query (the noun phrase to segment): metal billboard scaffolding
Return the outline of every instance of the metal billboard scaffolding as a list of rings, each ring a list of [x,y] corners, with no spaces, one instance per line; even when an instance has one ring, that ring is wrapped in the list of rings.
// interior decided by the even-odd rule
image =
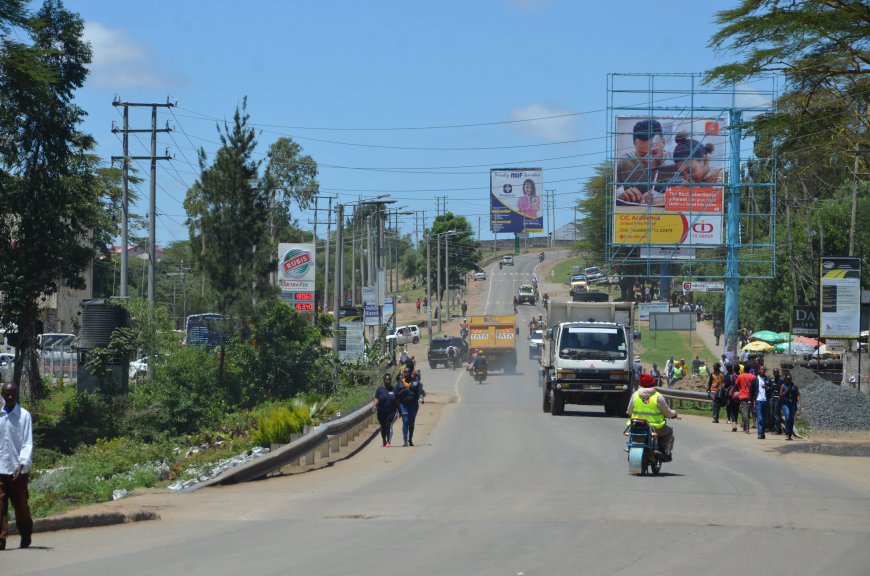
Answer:
[[[702,74],[612,74],[608,75],[606,226],[606,259],[611,268],[625,278],[658,280],[662,297],[669,296],[673,280],[724,280],[726,300],[725,344],[733,343],[737,330],[737,294],[739,279],[772,278],[775,274],[776,197],[776,165],[774,159],[753,155],[754,140],[746,135],[745,127],[753,118],[772,111],[778,94],[775,76],[736,86],[722,87],[704,85]]]

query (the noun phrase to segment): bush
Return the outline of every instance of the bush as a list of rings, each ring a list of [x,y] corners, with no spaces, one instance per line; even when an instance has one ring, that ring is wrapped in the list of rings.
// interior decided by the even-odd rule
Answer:
[[[282,444],[290,442],[290,435],[301,433],[306,425],[311,424],[311,416],[308,406],[304,404],[291,404],[290,406],[284,405],[276,406],[258,418],[258,428],[252,438],[257,445],[268,447],[272,444]]]
[[[217,386],[217,360],[207,352],[196,348],[179,346],[172,354],[165,357],[154,367],[153,379],[141,381],[130,394],[130,408],[127,415],[128,430],[142,440],[150,440],[187,434],[214,427],[221,419],[227,405],[226,389]]]

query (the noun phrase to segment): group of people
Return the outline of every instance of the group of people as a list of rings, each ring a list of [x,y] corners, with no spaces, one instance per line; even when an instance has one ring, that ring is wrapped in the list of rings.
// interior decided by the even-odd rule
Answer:
[[[764,439],[766,430],[778,434],[786,433],[786,440],[793,440],[795,414],[801,408],[800,392],[790,372],[780,375],[780,370],[775,368],[772,375],[768,377],[765,365],[757,362],[745,364],[726,364],[723,372],[721,363],[716,362],[708,380],[707,390],[713,402],[712,423],[718,423],[721,408],[725,408],[728,421],[732,426],[732,431],[736,432],[738,428],[738,417],[742,418],[742,428],[745,433],[750,433],[752,414],[756,419],[757,439]]]
[[[402,420],[403,446],[414,446],[414,436],[415,422],[420,403],[425,402],[426,393],[423,387],[420,373],[415,369],[413,364],[405,364],[400,372],[394,377],[388,372],[383,375],[382,385],[377,388],[372,403],[372,409],[376,414],[379,422],[382,441],[384,447],[392,446],[393,424],[400,415]]]

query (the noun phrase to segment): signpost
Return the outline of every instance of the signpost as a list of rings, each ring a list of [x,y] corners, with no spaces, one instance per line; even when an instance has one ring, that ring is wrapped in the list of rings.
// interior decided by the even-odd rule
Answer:
[[[694,281],[692,282],[684,282],[682,285],[684,292],[704,292],[719,293],[724,292],[724,282],[704,282]]]

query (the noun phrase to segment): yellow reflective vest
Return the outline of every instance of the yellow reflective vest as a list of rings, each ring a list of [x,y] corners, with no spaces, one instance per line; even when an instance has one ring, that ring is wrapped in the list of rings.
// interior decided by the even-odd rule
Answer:
[[[660,393],[657,391],[650,396],[648,402],[644,402],[640,394],[636,394],[632,409],[631,418],[637,418],[646,420],[652,428],[659,429],[665,425],[665,419],[657,404]]]

